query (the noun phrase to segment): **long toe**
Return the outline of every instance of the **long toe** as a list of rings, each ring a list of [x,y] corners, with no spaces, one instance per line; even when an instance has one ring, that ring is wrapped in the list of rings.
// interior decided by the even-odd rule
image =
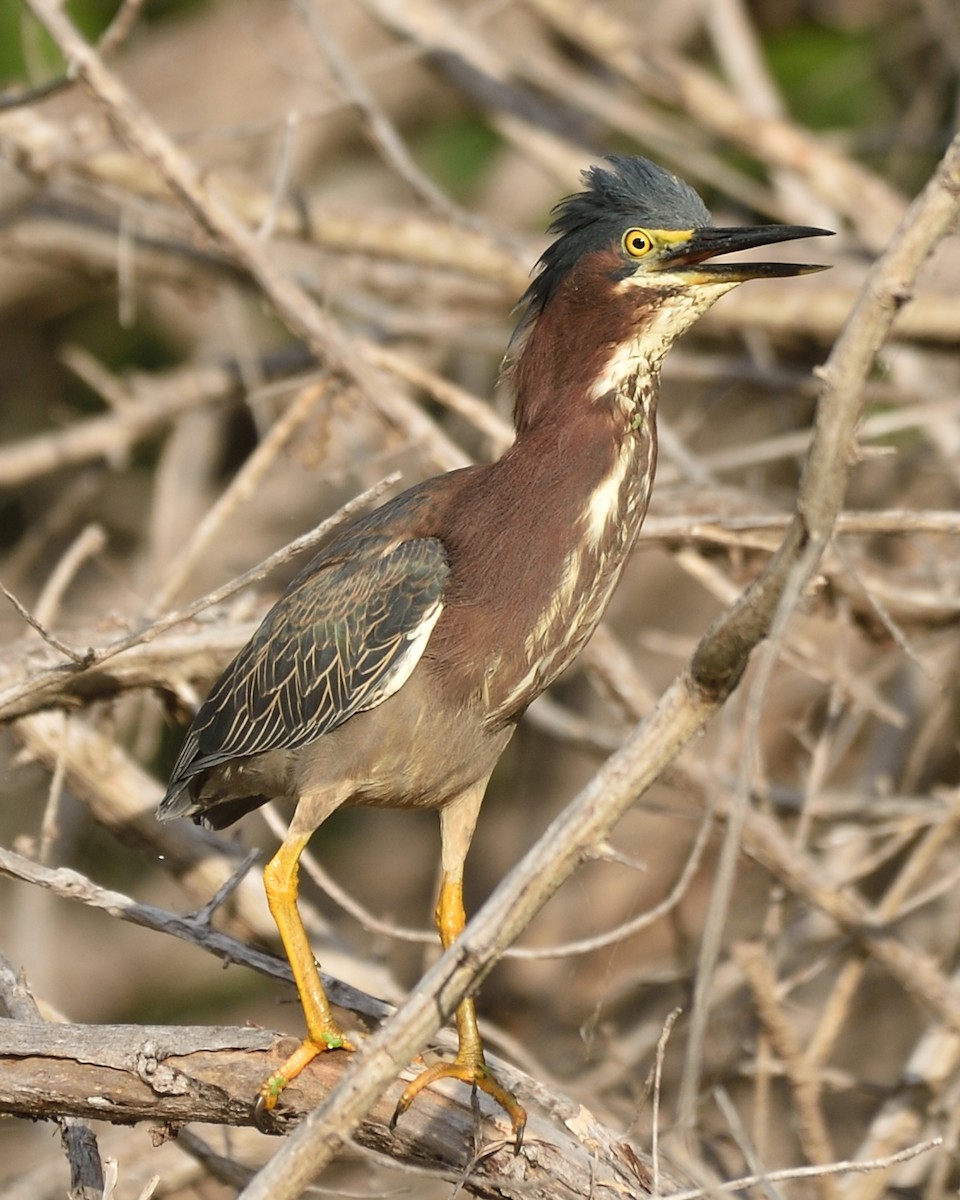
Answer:
[[[511,1121],[515,1153],[520,1153],[527,1119],[526,1111],[513,1094],[501,1085],[494,1075],[484,1063],[464,1062],[456,1059],[450,1062],[438,1062],[424,1071],[405,1088],[397,1104],[391,1123],[392,1128],[421,1091],[441,1079],[456,1079],[484,1092],[503,1108]]]
[[[255,1123],[262,1131],[270,1127],[269,1114],[276,1106],[283,1089],[302,1072],[305,1067],[319,1054],[334,1049],[353,1051],[356,1047],[337,1029],[332,1029],[324,1032],[318,1040],[308,1038],[301,1043],[293,1054],[273,1073],[263,1081],[254,1102],[253,1115]]]

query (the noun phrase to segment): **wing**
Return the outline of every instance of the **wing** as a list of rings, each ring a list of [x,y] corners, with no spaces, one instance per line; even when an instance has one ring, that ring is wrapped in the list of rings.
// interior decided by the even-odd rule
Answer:
[[[161,813],[173,816],[185,784],[194,776],[228,760],[273,750],[298,748],[339,725],[358,712],[375,707],[402,686],[421,657],[442,608],[449,567],[441,542],[431,537],[398,542],[384,538],[356,538],[314,561],[297,577],[263,621],[252,639],[228,666],[197,713],[173,771]]]

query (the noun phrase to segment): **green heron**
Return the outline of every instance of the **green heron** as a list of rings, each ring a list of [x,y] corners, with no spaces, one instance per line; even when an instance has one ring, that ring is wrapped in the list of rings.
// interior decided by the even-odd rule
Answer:
[[[515,395],[516,441],[497,463],[463,468],[419,483],[341,532],[300,572],[217,682],[192,723],[158,812],[161,820],[184,816],[220,829],[275,796],[297,800],[289,831],[264,872],[265,891],[302,1000],[308,1038],[260,1089],[254,1113],[260,1123],[285,1086],[321,1051],[352,1048],[331,1010],[297,906],[299,859],[312,834],[341,804],[436,809],[440,817],[442,870],[435,922],[445,949],[464,929],[463,867],[488,780],[525,709],[573,660],[599,623],[648,508],[656,457],[655,415],[661,360],[673,341],[722,295],[745,280],[801,275],[820,268],[796,263],[710,262],[718,254],[829,232],[795,225],[717,228],[695,190],[647,159],[616,156],[584,173],[585,190],[559,203],[550,230],[555,235],[521,301],[523,313],[507,354],[505,375]],[[518,1149],[526,1113],[486,1065],[472,997],[457,1007],[458,1053],[422,1072],[402,1093],[394,1120],[424,1087],[441,1078],[459,1079],[488,1093],[509,1115]]]

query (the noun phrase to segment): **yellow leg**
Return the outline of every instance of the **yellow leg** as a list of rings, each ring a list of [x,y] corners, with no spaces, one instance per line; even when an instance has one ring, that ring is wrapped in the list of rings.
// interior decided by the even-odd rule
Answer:
[[[297,908],[299,859],[309,839],[308,835],[289,835],[264,870],[264,884],[268,905],[278,929],[284,949],[292,970],[304,1013],[308,1036],[282,1066],[262,1083],[254,1108],[255,1121],[259,1124],[264,1114],[274,1108],[283,1089],[318,1054],[329,1049],[354,1049],[334,1020],[328,999],[322,985],[309,941]]]
[[[446,1078],[457,1079],[485,1092],[503,1108],[511,1120],[516,1152],[520,1152],[527,1115],[515,1096],[501,1085],[486,1064],[473,998],[464,998],[456,1009],[458,1052],[453,1062],[439,1062],[428,1068],[407,1086],[399,1099],[391,1124],[395,1124],[422,1090],[438,1080]],[[466,796],[442,811],[443,871],[435,919],[441,942],[445,950],[451,946],[464,929],[466,918],[463,902],[463,865],[482,795],[481,789],[478,796]]]

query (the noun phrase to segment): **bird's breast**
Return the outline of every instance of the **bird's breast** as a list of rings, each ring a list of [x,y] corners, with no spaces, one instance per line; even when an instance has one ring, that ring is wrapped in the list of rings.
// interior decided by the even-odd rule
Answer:
[[[604,475],[580,497],[575,508],[563,516],[562,552],[540,559],[540,578],[525,594],[515,593],[517,609],[525,614],[522,622],[502,622],[499,635],[490,638],[491,649],[484,675],[485,706],[492,721],[514,718],[567,668],[586,643],[602,617],[639,532],[647,508],[655,469],[656,443],[653,427],[652,396],[631,401],[630,418],[635,424],[623,438]]]

